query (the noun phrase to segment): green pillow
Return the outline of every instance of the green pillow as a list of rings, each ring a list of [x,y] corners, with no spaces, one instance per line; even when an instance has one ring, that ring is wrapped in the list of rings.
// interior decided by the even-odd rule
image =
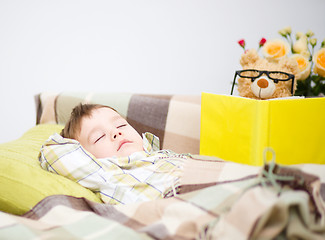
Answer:
[[[41,200],[48,196],[61,194],[79,197],[84,197],[92,201],[101,202],[100,198],[96,194],[76,183],[63,177],[46,171],[41,168],[39,163],[38,156],[41,146],[48,137],[54,133],[61,131],[62,126],[53,124],[44,124],[35,126],[29,130],[19,139],[6,143],[0,145],[0,210],[6,212],[19,215],[23,214],[32,208]]]

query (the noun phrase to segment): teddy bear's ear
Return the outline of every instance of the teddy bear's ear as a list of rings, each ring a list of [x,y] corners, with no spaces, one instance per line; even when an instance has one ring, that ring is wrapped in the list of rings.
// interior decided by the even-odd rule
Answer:
[[[246,51],[242,55],[240,61],[241,66],[244,68],[246,68],[253,65],[259,60],[260,60],[260,57],[255,49],[250,49]]]
[[[285,72],[287,72],[295,75],[296,76],[299,72],[298,64],[297,63],[294,59],[290,58],[285,58],[279,61],[279,65],[281,65],[284,70],[285,68]]]

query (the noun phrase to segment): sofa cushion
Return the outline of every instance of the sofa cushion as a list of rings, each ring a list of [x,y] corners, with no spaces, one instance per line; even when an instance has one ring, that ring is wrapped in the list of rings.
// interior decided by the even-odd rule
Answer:
[[[96,202],[101,202],[100,198],[91,191],[72,181],[63,177],[46,171],[41,168],[38,157],[41,146],[49,136],[56,132],[60,132],[63,125],[51,124],[41,124],[30,129],[19,139],[6,143],[0,145],[0,210],[2,211],[20,215],[28,211],[36,204],[47,196],[54,195],[68,195],[78,197],[83,197]]]

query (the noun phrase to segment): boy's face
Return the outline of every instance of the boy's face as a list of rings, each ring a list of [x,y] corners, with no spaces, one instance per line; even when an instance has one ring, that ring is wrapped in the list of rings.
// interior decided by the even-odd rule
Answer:
[[[86,150],[91,153],[97,158],[114,157],[112,156],[121,157],[128,156],[134,152],[143,151],[143,141],[141,137],[133,127],[122,117],[116,112],[109,108],[104,107],[93,110],[90,117],[84,117],[81,122],[81,130],[77,139]]]

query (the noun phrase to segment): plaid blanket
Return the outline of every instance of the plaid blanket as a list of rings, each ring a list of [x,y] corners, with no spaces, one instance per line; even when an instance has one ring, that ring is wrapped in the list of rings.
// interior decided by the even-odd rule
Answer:
[[[253,175],[240,179],[197,185],[185,185],[180,187],[180,194],[170,198],[124,205],[111,205],[95,203],[88,200],[61,195],[46,197],[30,211],[21,217],[0,213],[0,239],[7,239],[136,239],[265,239],[325,239],[325,183],[325,165],[301,165],[289,168],[271,164],[262,167],[259,176]]]
[[[136,152],[126,157],[112,157],[97,159],[90,153],[85,150],[77,140],[65,138],[56,133],[50,136],[48,140],[43,144],[40,151],[39,160],[42,168],[65,177],[91,190],[95,193],[99,194],[103,202],[111,204],[128,203],[140,201],[152,200],[163,197],[170,189],[178,186],[179,179],[182,175],[182,167],[187,157],[167,150],[159,150],[159,138],[148,132],[143,135],[143,151]]]

